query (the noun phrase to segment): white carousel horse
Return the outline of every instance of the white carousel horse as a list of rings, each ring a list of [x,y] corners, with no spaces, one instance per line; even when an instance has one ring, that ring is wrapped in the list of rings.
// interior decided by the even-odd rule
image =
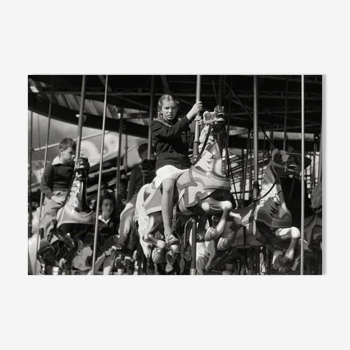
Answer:
[[[198,234],[210,241],[217,238],[224,232],[228,216],[231,215],[232,204],[230,200],[230,182],[223,170],[223,166],[220,149],[214,135],[219,132],[225,122],[224,118],[223,107],[217,106],[212,113],[206,112],[203,115],[203,119],[204,127],[201,133],[200,140],[200,155],[199,159],[192,167],[181,174],[176,183],[177,196],[177,207],[178,215],[183,222],[194,216],[208,217],[214,214],[222,214],[215,228],[211,226],[205,230],[203,225],[198,227]],[[145,255],[148,259],[152,258],[152,250],[154,246],[158,248],[153,250],[153,260],[166,252],[162,245],[158,242],[164,240],[161,210],[161,188],[155,189],[154,181],[150,184],[143,186],[139,192],[137,197],[135,217],[139,225],[139,232],[141,245]]]

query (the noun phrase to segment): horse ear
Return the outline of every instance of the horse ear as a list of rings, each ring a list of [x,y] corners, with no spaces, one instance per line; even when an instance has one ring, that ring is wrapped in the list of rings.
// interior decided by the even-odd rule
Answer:
[[[273,159],[275,155],[279,152],[279,149],[275,148],[272,152],[272,159]]]

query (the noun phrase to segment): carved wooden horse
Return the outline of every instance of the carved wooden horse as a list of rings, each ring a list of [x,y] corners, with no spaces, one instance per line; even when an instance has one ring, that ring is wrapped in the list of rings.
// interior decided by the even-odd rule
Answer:
[[[59,266],[64,273],[68,273],[71,268],[72,262],[77,252],[87,246],[93,244],[93,232],[94,214],[91,208],[88,206],[86,197],[87,191],[87,181],[89,169],[89,164],[87,158],[80,158],[78,163],[74,171],[75,175],[69,194],[63,207],[57,213],[57,220],[53,220],[49,228],[49,236],[41,241],[39,250],[37,252],[39,234],[35,233],[29,240],[29,266],[33,274],[38,273],[35,270],[36,258],[41,262],[41,273],[50,273],[53,266]]]
[[[220,150],[215,136],[222,128],[225,122],[224,116],[223,107],[217,106],[213,112],[204,112],[203,117],[204,128],[201,133],[200,142],[200,155],[197,162],[177,179],[174,198],[178,214],[181,220],[185,222],[191,217],[205,217],[205,220],[200,220],[205,224],[207,217],[216,214],[222,214],[216,226],[205,229],[203,223],[198,226],[198,234],[209,241],[220,236],[223,232],[226,225],[227,219],[230,214],[232,207],[230,192],[231,185],[229,180],[224,172]],[[159,242],[164,240],[163,231],[163,225],[161,211],[161,188],[155,189],[154,180],[151,184],[143,186],[138,194],[136,205],[136,216],[139,226],[139,232],[141,245],[147,258],[151,258],[151,253],[154,246],[159,247],[153,251],[153,260],[157,261],[165,252],[168,247],[164,248],[164,243],[159,244]]]
[[[297,177],[301,170],[301,162],[300,155],[279,151],[277,149],[272,152],[272,159],[268,166],[263,179],[261,192],[257,202],[245,208],[231,211],[239,215],[242,221],[242,227],[237,230],[234,228],[232,223],[228,221],[224,234],[218,241],[217,248],[220,250],[230,249],[232,247],[244,248],[254,246],[258,246],[267,244],[273,251],[273,255],[272,264],[275,269],[280,269],[290,265],[294,257],[296,248],[300,240],[300,231],[297,223],[300,216],[301,184]],[[307,224],[309,217],[313,215],[308,205],[308,198],[305,193],[305,199],[306,203],[305,208],[305,224]],[[305,158],[305,168],[310,164],[310,160]],[[298,256],[293,267],[296,268],[298,261]],[[310,242],[306,242],[305,247],[307,250]]]

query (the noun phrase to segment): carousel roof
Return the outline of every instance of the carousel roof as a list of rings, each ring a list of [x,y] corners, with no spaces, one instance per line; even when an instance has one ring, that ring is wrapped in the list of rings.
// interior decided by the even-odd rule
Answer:
[[[258,122],[261,129],[274,134],[274,146],[282,149],[284,125],[286,121],[288,144],[297,150],[301,148],[300,142],[301,122],[301,76],[273,75],[258,75]],[[201,80],[201,99],[206,110],[212,110],[218,103],[223,104],[230,121],[229,148],[246,149],[247,130],[253,129],[253,75],[202,75]],[[125,134],[147,138],[151,95],[151,75],[109,75],[108,80],[108,98],[106,130],[119,132],[120,114],[123,110],[123,130]],[[42,115],[48,116],[51,91],[53,92],[51,115],[54,119],[73,124],[78,124],[78,119],[82,81],[82,75],[29,75],[28,109]],[[317,138],[321,132],[322,116],[322,75],[307,75],[305,79],[305,131],[307,135],[305,142],[305,151],[312,151],[314,146],[314,136]],[[170,93],[176,97],[180,103],[179,115],[186,114],[196,99],[196,75],[154,75],[154,108],[157,100],[163,93]],[[103,104],[106,78],[101,75],[87,75],[84,113],[88,116],[83,126],[102,129]],[[259,149],[263,149],[264,137],[262,133],[260,137]]]

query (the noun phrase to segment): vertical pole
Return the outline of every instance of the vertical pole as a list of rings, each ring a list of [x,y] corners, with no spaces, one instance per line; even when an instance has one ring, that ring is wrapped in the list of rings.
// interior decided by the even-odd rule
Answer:
[[[51,116],[52,106],[53,97],[54,81],[54,75],[52,78],[52,83],[51,90],[49,107],[48,116],[48,120],[47,133],[45,149],[44,160],[44,172],[45,172],[47,160],[48,147],[49,143],[50,129]],[[36,252],[38,252],[39,248],[40,241],[39,237],[43,237],[44,233],[42,227],[41,229],[42,217],[43,198],[43,194],[44,193],[40,192],[40,199],[39,220],[39,230],[37,242]],[[35,263],[34,272],[32,273],[36,273],[37,269],[37,259],[35,259]]]
[[[44,160],[44,172],[45,172],[47,160],[48,148],[49,144],[50,128],[51,119],[52,103],[53,99],[54,79],[54,75],[52,78],[52,82],[50,98],[48,116],[48,121],[47,132],[45,149]],[[42,216],[43,193],[41,191],[40,196],[40,200],[39,219],[39,229],[40,231],[41,224],[41,220],[42,220],[41,216]]]
[[[319,157],[318,174],[318,183],[322,182],[322,126],[321,128],[321,132],[319,138],[319,144],[320,142],[319,149]]]
[[[304,216],[305,208],[304,210],[305,202],[305,197],[304,199],[305,194],[304,169],[305,164],[304,166],[305,160],[304,158],[305,152],[304,136],[305,138],[304,122],[304,75],[302,75],[301,84],[301,151],[302,149],[301,155],[302,159],[301,166],[302,167],[301,174],[301,255],[300,270],[300,274],[303,275],[304,261]]]
[[[121,164],[121,158],[122,144],[123,124],[123,108],[121,108],[120,114],[119,133],[118,138],[119,136],[118,145],[118,152],[117,165],[116,184],[116,190],[118,201],[120,197],[119,194],[120,190],[121,170],[120,172]],[[117,205],[119,204],[118,202]]]
[[[197,274],[196,265],[196,229],[197,231],[196,223],[197,225],[196,220],[192,218],[192,242],[191,253],[192,257],[190,274],[192,275],[196,275]],[[193,157],[194,161],[196,161],[198,157],[199,135],[199,120],[195,120],[195,135],[194,142]],[[197,74],[196,96],[196,102],[200,102],[201,84],[201,76]],[[199,114],[198,112],[196,119],[198,119]]]
[[[198,157],[199,151],[198,153],[199,141],[199,120],[196,120],[199,115],[199,112],[195,120],[195,133],[193,151],[193,157],[194,161],[196,161]],[[201,86],[201,76],[197,74],[196,96],[196,102],[199,102],[200,100]]]
[[[87,76],[83,75],[82,82],[81,99],[80,103],[79,116],[78,128],[77,139],[76,150],[75,163],[76,167],[79,161],[81,144],[82,130],[83,125],[84,109],[85,101],[86,81],[86,77]]]
[[[126,176],[128,169],[128,136],[129,135],[125,134],[125,147],[124,164],[124,170]]]
[[[285,111],[284,128],[284,135],[283,148],[284,152],[286,150],[286,146],[287,132],[286,133],[287,127],[287,117],[288,99],[288,75],[286,78],[286,88],[285,105]]]
[[[31,110],[30,115],[29,129],[28,150],[28,161],[29,165],[28,174],[28,216],[29,214],[28,221],[28,239],[31,235],[32,231],[32,204],[31,187],[32,183],[31,179],[32,175],[32,162],[33,142],[33,113]]]
[[[98,229],[98,215],[100,204],[101,183],[102,179],[103,156],[104,146],[105,124],[106,116],[107,104],[108,82],[108,75],[106,75],[105,89],[104,102],[103,121],[102,126],[102,135],[100,155],[100,161],[99,174],[98,185],[97,202],[96,219],[95,223],[94,240],[93,252],[92,267],[92,273],[94,276],[95,272],[95,268],[96,252],[97,247]]]
[[[311,183],[311,189],[314,189],[315,185],[316,173],[316,166],[315,161],[316,163],[317,144],[317,139],[315,133],[314,136],[314,142],[313,159],[312,166]]]
[[[242,197],[241,208],[243,208],[244,207],[245,193],[247,177],[248,170],[248,166],[250,147],[250,136],[251,132],[249,128],[248,130],[247,145],[246,154],[244,157],[244,150],[242,150],[242,167],[243,173],[241,190],[242,192]],[[244,165],[244,169],[243,166],[243,159],[245,156]]]
[[[197,226],[197,221],[193,218],[191,218],[192,228],[191,247],[191,259],[192,257],[191,264],[190,275],[195,275],[197,274],[196,265],[196,244]]]
[[[230,126],[230,122],[231,108],[232,100],[230,97],[229,101],[228,110],[228,115],[226,127],[226,147],[228,151],[228,153],[225,158],[225,168],[227,168],[229,161],[230,163],[229,154],[229,136]]]
[[[155,77],[156,76],[152,75],[151,80],[151,87],[150,102],[149,121],[148,140],[148,151],[147,158],[150,159],[151,153],[152,140],[152,136],[151,123],[153,119],[154,102],[155,86]]]
[[[221,74],[219,77],[219,83],[218,100],[219,106],[222,106],[223,104],[223,77]],[[219,146],[221,150],[221,155],[223,159],[227,158],[228,154],[225,158],[225,153],[224,140],[224,136],[221,132],[218,138],[219,142]]]
[[[253,193],[253,199],[255,200],[258,196],[258,186],[259,188],[258,181],[258,138],[259,134],[258,127],[258,78],[255,74],[254,79],[254,172]]]

